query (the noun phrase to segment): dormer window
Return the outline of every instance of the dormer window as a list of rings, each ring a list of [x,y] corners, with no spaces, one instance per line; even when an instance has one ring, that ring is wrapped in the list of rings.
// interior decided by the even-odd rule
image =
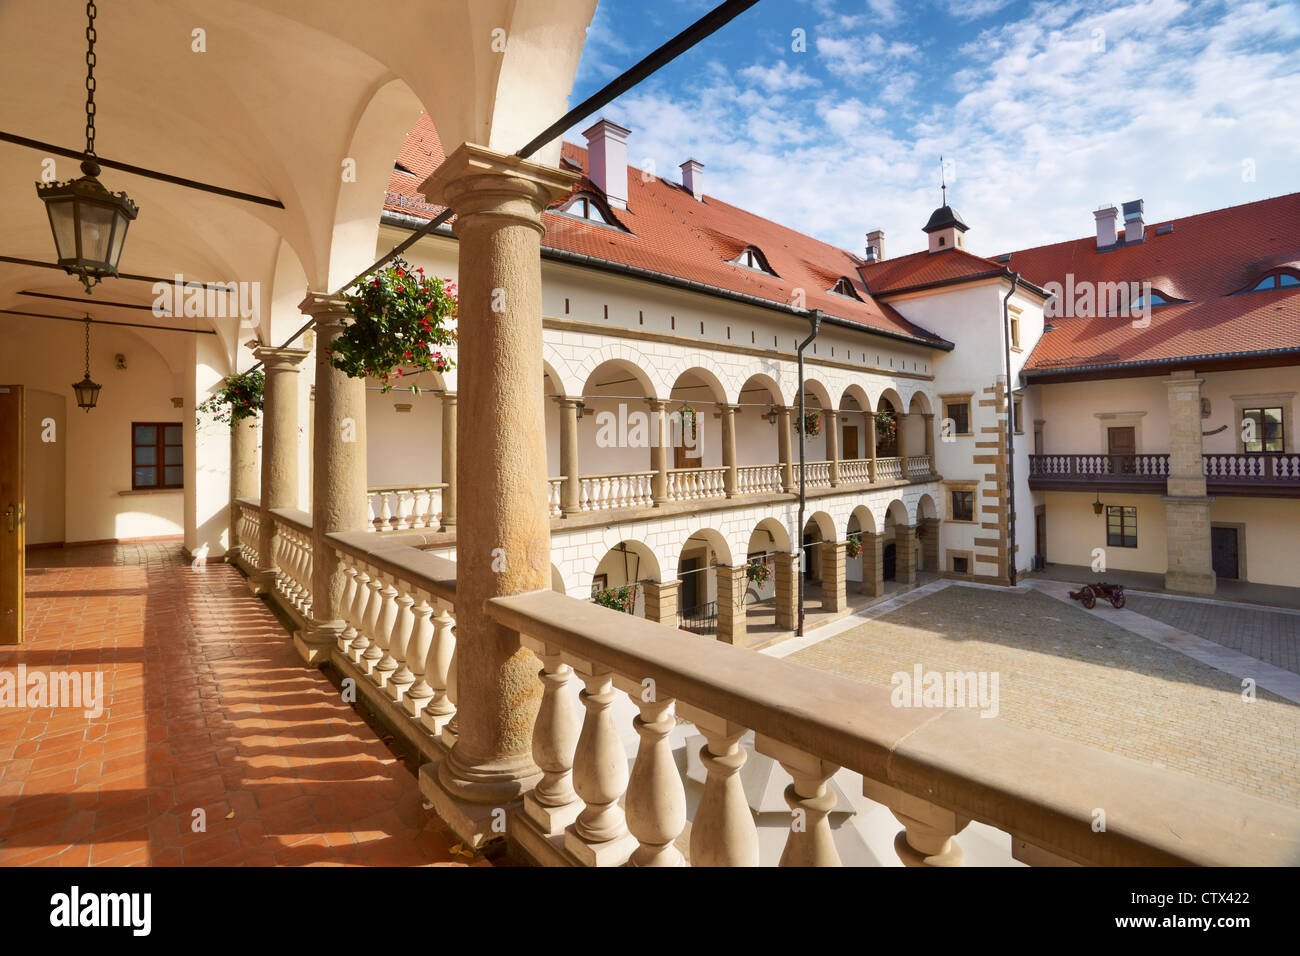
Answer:
[[[861,301],[860,297],[850,281],[847,277],[840,277],[829,292]]]
[[[1168,298],[1158,291],[1152,290],[1149,294],[1145,293],[1139,295],[1135,301],[1130,305],[1130,309],[1137,310],[1143,309],[1149,307],[1154,308],[1167,305],[1174,304],[1174,301]]]
[[[594,201],[587,195],[579,194],[566,205],[562,207],[558,211],[568,215],[603,224],[610,225],[609,221]]]
[[[1252,292],[1271,291],[1276,289],[1300,287],[1300,275],[1291,270],[1278,270],[1265,276],[1249,288],[1242,290],[1244,292]]]
[[[732,264],[771,275],[776,275],[761,252],[755,247],[750,246],[744,249],[735,259],[731,260]]]

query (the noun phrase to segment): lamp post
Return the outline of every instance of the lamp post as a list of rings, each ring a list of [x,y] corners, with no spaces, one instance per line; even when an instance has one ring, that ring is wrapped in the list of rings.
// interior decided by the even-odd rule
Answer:
[[[69,274],[80,277],[87,293],[106,275],[117,276],[119,262],[129,223],[136,218],[138,210],[135,204],[124,192],[112,193],[98,181],[100,170],[95,152],[95,77],[95,5],[91,1],[87,6],[86,148],[81,166],[83,177],[59,183],[36,183],[37,194],[45,204],[57,251],[57,264]]]

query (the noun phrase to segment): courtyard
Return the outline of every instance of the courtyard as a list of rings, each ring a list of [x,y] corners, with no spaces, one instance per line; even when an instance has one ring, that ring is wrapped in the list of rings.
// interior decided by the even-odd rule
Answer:
[[[997,672],[999,679],[998,719],[1224,785],[1292,808],[1300,806],[1300,705],[1259,687],[1252,702],[1243,699],[1242,676],[1219,670],[1106,621],[1107,606],[1091,614],[1033,589],[999,590],[952,585],[927,592],[868,621],[781,656],[793,661],[888,689],[894,672],[911,672],[918,663],[926,671]],[[1220,638],[1294,672],[1298,617],[1288,613],[1133,594],[1126,609],[1167,620],[1208,639]]]

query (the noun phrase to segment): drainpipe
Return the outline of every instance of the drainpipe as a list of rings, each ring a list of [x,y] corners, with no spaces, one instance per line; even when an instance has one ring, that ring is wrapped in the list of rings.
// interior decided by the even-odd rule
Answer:
[[[805,411],[804,380],[804,351],[818,336],[822,315],[820,310],[814,309],[810,314],[811,331],[809,336],[797,346],[799,413],[798,424],[800,469],[798,523],[796,531],[800,557],[798,572],[798,601],[797,636],[803,636],[805,613],[804,605],[805,597],[805,580],[804,563],[807,559],[803,539],[806,502],[806,436],[804,431]]]
[[[1016,558],[1016,519],[1015,496],[1014,445],[1014,392],[1011,374],[1011,341],[1009,319],[1009,301],[1016,291],[1021,278],[1018,272],[1010,274],[1011,286],[1003,300],[1004,340],[1004,351],[1007,398],[1007,422],[1006,427],[1007,449],[1007,474],[1008,566],[1007,571],[1009,584],[1014,587],[1017,583]]]

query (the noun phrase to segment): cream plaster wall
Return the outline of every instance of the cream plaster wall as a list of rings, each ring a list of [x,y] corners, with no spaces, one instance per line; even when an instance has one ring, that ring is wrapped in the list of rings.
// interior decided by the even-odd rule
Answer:
[[[1249,498],[1219,496],[1211,504],[1211,524],[1245,524],[1244,542],[1239,539],[1239,554],[1244,549],[1244,560],[1240,579],[1261,584],[1300,588],[1300,568],[1297,564],[1297,543],[1300,539],[1300,499]]]
[[[1165,506],[1159,494],[1106,493],[1101,496],[1104,505],[1135,506],[1137,510],[1137,548],[1109,547],[1106,542],[1106,516],[1093,514],[1094,494],[1068,492],[1049,492],[1042,495],[1046,506],[1048,562],[1089,567],[1094,561],[1094,549],[1103,549],[1107,569],[1158,573],[1163,574],[1167,569],[1165,529]],[[1031,523],[1027,546],[1030,551],[1033,543]]]

